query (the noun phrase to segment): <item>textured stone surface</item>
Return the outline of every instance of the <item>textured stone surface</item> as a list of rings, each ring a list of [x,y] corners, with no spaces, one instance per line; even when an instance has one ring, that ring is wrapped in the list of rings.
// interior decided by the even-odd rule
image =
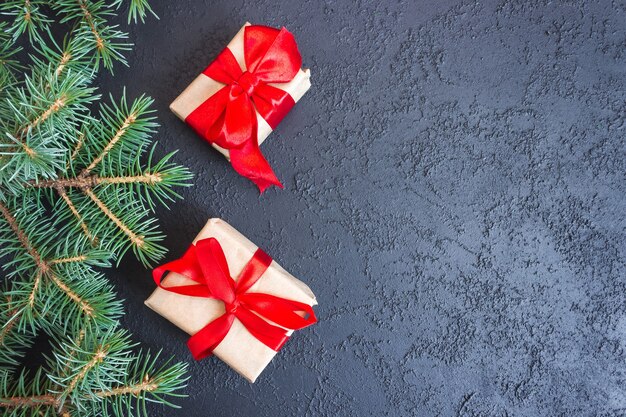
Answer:
[[[154,407],[154,416],[621,416],[626,414],[626,305],[625,236],[626,3],[622,0],[583,3],[579,1],[316,1],[151,1],[161,19],[133,29],[130,68],[118,68],[115,78],[102,77],[103,90],[118,95],[124,83],[132,97],[146,91],[155,98],[162,126],[158,135],[161,153],[180,147],[179,157],[196,173],[196,187],[184,191],[185,201],[159,213],[172,257],[180,255],[208,217],[223,217],[317,291],[320,323],[296,334],[253,386],[213,358],[193,363],[185,345],[186,335],[142,305],[153,288],[149,273],[129,258],[111,275],[128,308],[124,323],[143,344],[190,363],[189,397],[178,412]],[[286,26],[295,33],[306,65],[313,69],[313,87],[262,148],[286,187],[259,196],[255,187],[233,171],[224,159],[167,110],[168,105],[223,47],[245,21]]]

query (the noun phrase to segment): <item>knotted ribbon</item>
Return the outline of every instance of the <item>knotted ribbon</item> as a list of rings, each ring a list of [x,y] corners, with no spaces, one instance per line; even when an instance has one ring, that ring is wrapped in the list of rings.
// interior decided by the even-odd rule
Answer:
[[[153,270],[153,277],[157,285],[164,290],[188,296],[214,298],[222,301],[225,306],[225,313],[209,323],[188,340],[188,346],[194,358],[198,360],[211,355],[213,351],[227,335],[235,319],[239,320],[254,337],[273,350],[278,351],[288,339],[288,330],[297,330],[317,322],[312,307],[307,304],[263,293],[253,293],[247,292],[264,273],[272,262],[272,258],[260,249],[256,251],[250,261],[245,265],[236,282],[231,278],[227,262],[220,244],[215,238],[207,238],[192,244],[182,257]],[[199,284],[168,287],[163,286],[161,282],[167,271],[179,273],[191,279]],[[277,325],[270,324],[268,320]]]
[[[260,151],[257,134],[258,130],[257,111],[273,130],[296,103],[286,91],[269,84],[273,83],[286,83],[294,79],[300,68],[302,61],[294,36],[284,28],[280,30],[264,26],[246,26],[244,30],[244,54],[246,71],[241,68],[231,50],[227,46],[203,72],[207,76],[225,85],[187,116],[185,121],[204,139],[229,151],[232,166],[240,174],[252,180],[262,192],[271,185],[282,186],[269,164]]]

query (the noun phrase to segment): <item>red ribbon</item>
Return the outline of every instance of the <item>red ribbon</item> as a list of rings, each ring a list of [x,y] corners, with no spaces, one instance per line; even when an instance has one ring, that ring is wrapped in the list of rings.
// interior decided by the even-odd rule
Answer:
[[[254,337],[273,350],[278,351],[289,338],[286,329],[296,330],[309,326],[317,321],[312,307],[307,304],[263,293],[251,293],[247,292],[260,278],[272,262],[272,258],[259,248],[245,266],[236,282],[231,278],[227,262],[220,244],[215,238],[199,240],[195,245],[191,245],[183,257],[159,267],[153,270],[153,277],[157,285],[162,289],[187,296],[214,298],[223,301],[225,306],[225,313],[205,326],[188,340],[188,346],[194,358],[198,360],[211,355],[213,351],[227,335],[235,319],[239,320]],[[160,283],[167,271],[179,273],[199,283],[192,285],[165,287]],[[273,321],[277,326],[271,324],[265,320]]]
[[[258,128],[256,111],[274,129],[295,104],[294,99],[285,91],[268,84],[271,83],[287,83],[295,77],[301,66],[302,60],[294,36],[284,28],[280,30],[264,26],[246,26],[244,30],[244,54],[247,71],[242,71],[230,48],[225,48],[202,73],[215,80],[226,85],[195,109],[185,120],[199,135],[209,142],[229,150],[232,165],[238,173],[252,180],[262,192],[271,185],[282,186],[269,164],[260,151],[257,134]]]

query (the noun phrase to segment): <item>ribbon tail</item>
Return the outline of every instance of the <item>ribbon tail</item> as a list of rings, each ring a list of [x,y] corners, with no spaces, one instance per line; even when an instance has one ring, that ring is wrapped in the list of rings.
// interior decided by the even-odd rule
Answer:
[[[229,149],[232,166],[238,173],[254,182],[262,193],[269,187],[273,185],[283,188],[283,186],[274,173],[270,165],[261,153],[255,131],[253,137],[238,148]]]
[[[187,344],[195,360],[199,360],[212,355],[213,351],[222,341],[228,333],[233,323],[235,318],[233,314],[225,314],[206,325],[206,326],[189,338]]]
[[[282,327],[294,330],[299,330],[315,323],[317,319],[311,306],[307,304],[292,300],[282,298],[268,294],[260,293],[248,293],[240,295],[240,302],[252,311]]]
[[[252,312],[244,308],[239,308],[235,314],[237,318],[252,335],[258,340],[270,348],[275,351],[279,351],[289,338],[286,330],[280,327],[272,325]]]

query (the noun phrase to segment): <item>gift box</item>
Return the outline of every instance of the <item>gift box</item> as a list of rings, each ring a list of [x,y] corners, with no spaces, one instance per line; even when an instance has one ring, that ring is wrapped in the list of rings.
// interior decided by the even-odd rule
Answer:
[[[227,158],[237,172],[253,181],[262,192],[271,185],[282,186],[259,149],[260,145],[310,87],[310,70],[301,68],[302,61],[294,36],[284,28],[278,29],[246,23],[228,45],[218,56],[170,105],[170,109]]]
[[[255,380],[294,331],[317,322],[311,306],[317,304],[315,296],[308,286],[290,274],[248,239],[221,219],[210,219],[195,239],[183,257],[155,269],[153,275],[158,287],[145,302],[147,306],[190,335],[188,346],[196,360],[214,354],[251,382]]]

